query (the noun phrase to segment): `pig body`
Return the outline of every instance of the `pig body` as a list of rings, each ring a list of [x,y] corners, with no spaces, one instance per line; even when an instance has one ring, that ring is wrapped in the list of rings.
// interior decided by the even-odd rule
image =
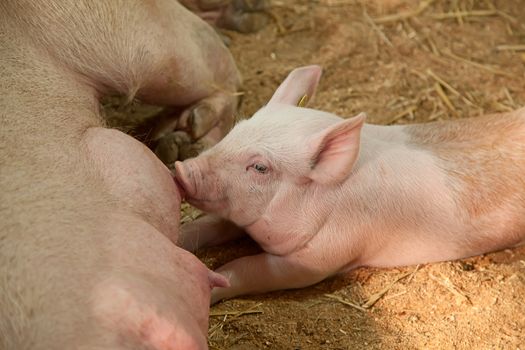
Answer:
[[[177,106],[195,118],[202,107],[221,121],[221,115],[231,113],[237,100],[226,92],[236,88],[239,78],[231,56],[211,27],[175,1],[9,1],[0,3],[0,194],[0,349],[206,349],[210,289],[216,285],[224,285],[224,278],[208,270],[196,257],[175,245],[179,234],[180,195],[167,168],[141,143],[119,131],[106,129],[99,113],[98,97],[108,92],[119,92],[151,102]],[[220,137],[218,132],[208,137]]]
[[[185,189],[187,201],[202,209],[232,221],[245,230],[266,252],[232,261],[216,270],[230,278],[231,287],[213,291],[213,302],[238,295],[308,286],[340,272],[359,266],[391,267],[463,258],[519,244],[525,239],[525,179],[521,176],[525,171],[525,108],[511,113],[448,122],[401,126],[380,126],[365,124],[364,113],[346,120],[325,112],[295,106],[303,95],[313,96],[320,74],[320,68],[313,66],[294,70],[278,89],[268,104],[248,120],[240,123],[216,146],[194,159],[176,163],[176,177]],[[187,232],[200,232],[194,227]],[[202,242],[212,241],[208,236]]]

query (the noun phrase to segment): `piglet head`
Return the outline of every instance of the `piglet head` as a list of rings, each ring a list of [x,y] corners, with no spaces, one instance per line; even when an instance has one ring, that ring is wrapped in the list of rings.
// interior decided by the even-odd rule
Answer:
[[[365,119],[364,113],[346,120],[329,113],[297,106],[304,103],[305,97],[313,96],[321,74],[319,66],[309,66],[293,70],[276,91],[266,106],[260,109],[251,119],[239,122],[222,141],[197,157],[175,164],[175,177],[189,203],[203,210],[221,215],[243,227],[256,223],[276,203],[303,201],[307,186],[331,186],[339,184],[348,177],[358,156],[360,131]]]

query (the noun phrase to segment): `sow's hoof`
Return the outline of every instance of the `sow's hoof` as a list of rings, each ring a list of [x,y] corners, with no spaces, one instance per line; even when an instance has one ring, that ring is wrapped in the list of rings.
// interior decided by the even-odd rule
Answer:
[[[167,134],[158,140],[154,152],[157,156],[168,168],[173,169],[175,161],[185,159],[191,158],[196,156],[206,148],[199,140],[193,142],[190,136],[185,131],[175,131]]]
[[[133,131],[133,135],[148,145],[162,162],[171,169],[176,161],[194,157],[203,151],[219,142],[233,126],[235,111],[239,101],[237,96],[219,91],[184,109],[180,107],[168,107],[139,126]]]
[[[217,26],[227,29],[235,30],[242,33],[248,33],[255,32],[266,26],[269,20],[269,16],[266,12],[269,8],[269,0],[234,0],[229,5],[217,22]]]
[[[245,33],[255,32],[261,29],[268,23],[269,19],[267,12],[270,6],[269,0],[182,0],[181,3],[208,22],[219,27]]]

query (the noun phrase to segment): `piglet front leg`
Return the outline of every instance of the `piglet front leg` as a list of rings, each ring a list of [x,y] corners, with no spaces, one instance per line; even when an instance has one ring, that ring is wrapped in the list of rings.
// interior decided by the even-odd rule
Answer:
[[[219,245],[241,237],[245,235],[245,231],[233,223],[218,216],[210,214],[200,217],[193,221],[182,225],[177,245],[191,252],[194,252],[201,248]]]
[[[267,253],[263,253],[256,255],[243,257],[232,261],[215,270],[229,279],[231,285],[226,288],[213,288],[211,296],[211,305],[221,300],[232,298],[236,296],[248,294],[256,294],[278,290],[302,288],[319,282],[331,274],[336,273],[332,269],[319,266],[312,263],[316,259],[304,259],[305,254],[311,254],[305,249],[285,256],[280,256]]]

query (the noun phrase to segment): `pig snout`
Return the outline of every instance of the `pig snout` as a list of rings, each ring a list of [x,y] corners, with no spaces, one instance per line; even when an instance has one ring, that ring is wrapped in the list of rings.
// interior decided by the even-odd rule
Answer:
[[[175,163],[175,181],[184,194],[184,199],[190,204],[206,212],[221,214],[226,208],[226,198],[222,188],[219,183],[217,176],[212,170],[209,161],[206,157],[199,156],[199,157]]]
[[[184,199],[190,204],[204,211],[208,212],[222,214],[227,208],[226,204],[227,198],[224,189],[221,185],[215,172],[210,164],[210,160],[205,157],[199,156],[199,157],[175,163],[175,172],[174,176],[177,184],[184,194]]]

